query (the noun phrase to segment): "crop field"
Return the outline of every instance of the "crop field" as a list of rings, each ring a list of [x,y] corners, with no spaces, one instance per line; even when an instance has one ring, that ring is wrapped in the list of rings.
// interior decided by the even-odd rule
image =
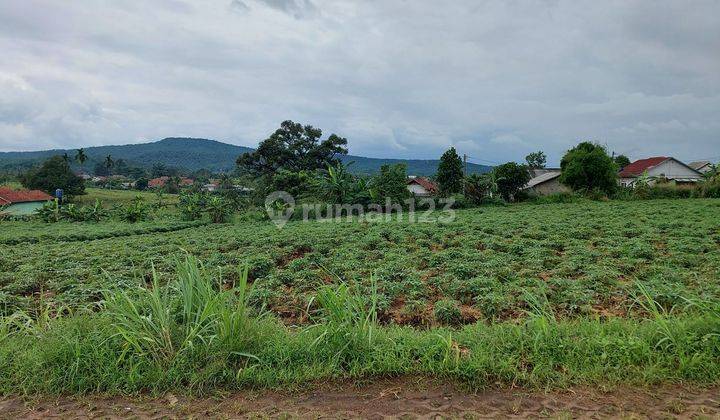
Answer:
[[[269,222],[242,222],[235,224],[216,225],[171,221],[125,224],[116,222],[47,224],[23,222],[4,223],[0,249],[0,307],[12,312],[15,308],[31,309],[39,299],[78,308],[98,300],[101,290],[118,285],[134,286],[148,278],[153,266],[162,276],[170,274],[176,258],[188,253],[195,255],[228,284],[237,279],[238,266],[250,265],[251,304],[266,307],[290,324],[305,324],[308,307],[320,285],[351,283],[366,291],[377,284],[379,319],[384,323],[407,325],[453,325],[521,319],[535,303],[547,304],[559,318],[594,317],[604,318],[644,316],[635,299],[640,286],[667,310],[683,311],[687,299],[719,299],[720,287],[720,200],[674,200],[636,202],[590,202],[577,204],[525,205],[458,211],[456,220],[446,224],[397,222],[290,222],[281,230]]]
[[[240,221],[233,223],[183,222],[170,211],[150,222],[84,222],[80,223],[0,222],[0,395],[71,394],[202,393],[252,388],[293,389],[313,381],[358,380],[419,375],[477,389],[501,386],[539,388],[681,383],[716,386],[720,372],[720,200],[694,199],[530,205],[491,206],[459,211],[451,223],[412,223],[407,219],[369,223],[364,221],[290,222],[281,230],[269,221]]]

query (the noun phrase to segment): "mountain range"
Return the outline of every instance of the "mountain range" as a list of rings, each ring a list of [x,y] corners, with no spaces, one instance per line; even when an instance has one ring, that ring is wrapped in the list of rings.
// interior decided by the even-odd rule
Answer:
[[[243,153],[252,151],[255,149],[233,145],[213,140],[196,138],[166,138],[155,142],[121,145],[88,147],[83,150],[89,159],[83,166],[91,170],[97,162],[102,162],[109,154],[113,160],[124,159],[128,165],[149,168],[158,163],[191,171],[205,169],[215,172],[228,172],[234,170],[236,158]],[[347,164],[352,162],[348,169],[356,174],[371,174],[379,171],[380,167],[385,164],[406,163],[409,175],[428,176],[433,175],[437,170],[439,160],[394,159],[374,158],[348,155],[341,158]],[[52,149],[52,150],[17,152],[0,152],[0,171],[4,172],[25,170],[52,156],[66,154],[72,159],[76,155],[77,149]],[[468,173],[484,173],[489,171],[492,167],[468,163]]]

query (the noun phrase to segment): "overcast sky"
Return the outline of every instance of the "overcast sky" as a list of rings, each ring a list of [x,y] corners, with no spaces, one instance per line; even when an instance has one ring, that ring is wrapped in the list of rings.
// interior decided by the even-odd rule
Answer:
[[[670,154],[684,160],[720,157],[720,1],[428,1],[214,0],[198,1],[162,0],[1,0],[0,5],[0,150],[9,151],[144,142],[172,136],[209,138],[253,147],[287,119],[308,123],[348,138],[351,154],[379,157],[434,158],[451,145],[475,158],[492,162],[519,161],[532,150],[544,150],[553,164],[577,141],[590,138],[632,158]]]

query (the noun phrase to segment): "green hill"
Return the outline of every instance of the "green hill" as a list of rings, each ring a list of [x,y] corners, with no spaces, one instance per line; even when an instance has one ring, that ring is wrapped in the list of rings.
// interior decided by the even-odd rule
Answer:
[[[192,171],[200,169],[206,169],[216,172],[234,170],[237,155],[254,150],[247,147],[233,145],[213,140],[194,138],[167,138],[156,142],[111,146],[86,147],[85,152],[89,159],[84,165],[88,170],[92,169],[95,163],[103,161],[107,155],[111,155],[114,160],[123,159],[130,165],[150,168],[155,162]],[[438,160],[390,159],[371,158],[356,156],[344,156],[343,162],[354,162],[349,169],[356,173],[369,174],[377,172],[382,164],[407,163],[408,173],[414,175],[432,175],[437,171]],[[51,156],[67,154],[73,159],[75,155],[76,149],[55,149],[53,150],[22,152],[0,152],[0,171],[17,171],[24,170]],[[468,163],[468,173],[483,173],[489,171],[490,167]]]

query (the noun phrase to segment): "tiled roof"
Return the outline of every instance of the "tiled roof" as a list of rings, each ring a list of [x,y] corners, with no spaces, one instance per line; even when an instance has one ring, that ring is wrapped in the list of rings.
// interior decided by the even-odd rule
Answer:
[[[167,176],[162,176],[162,177],[150,179],[147,186],[152,187],[160,187],[164,186],[166,182],[171,178]],[[184,186],[193,185],[193,180],[188,178],[180,178],[179,185]]]
[[[434,182],[427,178],[423,177],[416,177],[412,178],[409,178],[407,182],[409,184],[410,184],[414,182],[421,186],[426,190],[429,192],[433,193],[437,191],[438,187],[437,186]]]
[[[53,197],[42,191],[36,190],[13,190],[3,186],[0,190],[0,204],[5,205],[15,203],[45,201],[53,200]]]
[[[638,160],[626,166],[620,171],[619,176],[622,178],[629,178],[636,177],[643,174],[647,170],[664,162],[670,158],[666,157],[653,157],[651,158]]]

